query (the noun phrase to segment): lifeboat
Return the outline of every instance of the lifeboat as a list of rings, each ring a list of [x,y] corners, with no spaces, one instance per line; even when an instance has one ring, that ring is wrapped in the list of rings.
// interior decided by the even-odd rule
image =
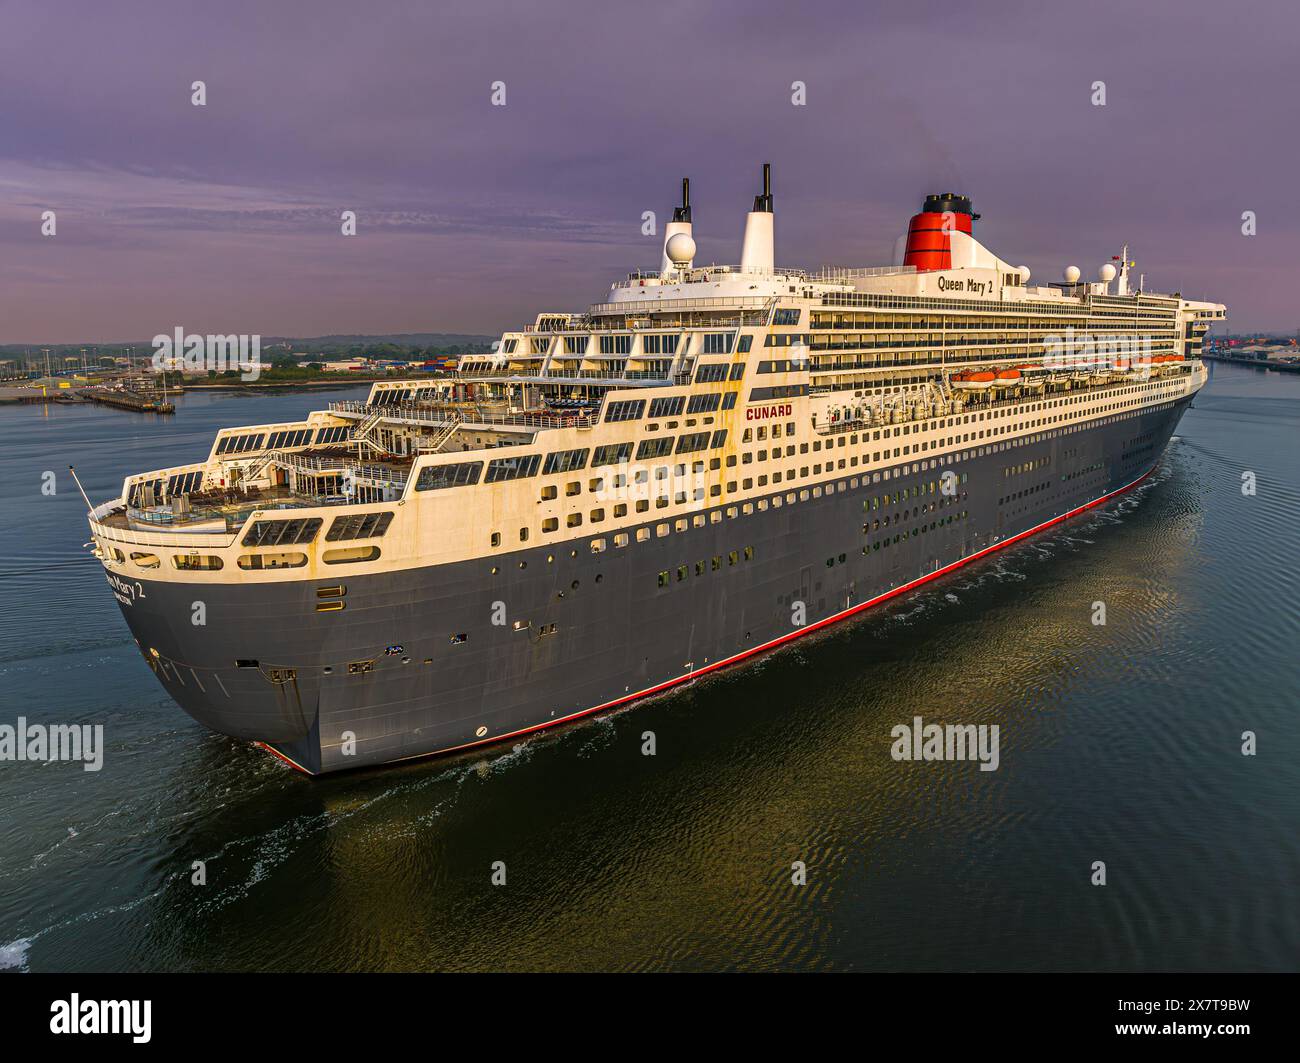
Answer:
[[[952,387],[969,390],[982,390],[993,386],[997,375],[990,371],[967,371],[957,374],[952,380]]]
[[[1020,381],[1021,373],[1019,369],[1013,369],[1000,370],[997,374],[997,382],[999,386],[1008,386],[1016,384]]]

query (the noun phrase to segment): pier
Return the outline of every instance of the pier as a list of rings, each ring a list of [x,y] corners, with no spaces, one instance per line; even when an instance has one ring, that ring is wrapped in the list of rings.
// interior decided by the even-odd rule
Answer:
[[[167,401],[163,401],[131,391],[120,389],[86,388],[86,392],[93,401],[106,405],[135,412],[147,412],[167,414],[175,414],[175,405]]]

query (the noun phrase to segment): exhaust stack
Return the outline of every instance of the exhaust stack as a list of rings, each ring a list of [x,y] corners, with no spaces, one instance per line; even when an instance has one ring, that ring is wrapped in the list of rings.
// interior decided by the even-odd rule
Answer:
[[[674,209],[672,219],[664,228],[664,243],[661,266],[661,275],[674,270],[687,270],[691,268],[695,251],[689,191],[689,178],[682,178],[682,204]],[[689,242],[679,241],[673,246],[678,255],[677,262],[670,256],[669,245],[678,234],[684,234]],[[690,252],[682,259],[683,250]]]
[[[949,193],[926,196],[922,210],[911,219],[907,236],[903,264],[915,266],[918,272],[952,268],[949,233],[955,231],[973,235],[973,221],[980,217],[973,213],[970,197]]]
[[[763,193],[755,198],[753,210],[747,215],[743,241],[740,268],[743,273],[771,274],[774,270],[774,218],[770,176],[770,164],[764,163],[763,168]]]

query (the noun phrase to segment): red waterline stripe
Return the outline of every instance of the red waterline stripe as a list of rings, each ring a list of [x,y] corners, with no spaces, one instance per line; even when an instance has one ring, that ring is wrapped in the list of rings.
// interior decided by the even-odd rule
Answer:
[[[1077,508],[950,564],[938,570],[808,626],[699,669],[638,692],[556,719],[508,733],[387,762],[391,764],[446,754],[495,743],[542,730],[667,690],[681,683],[741,661],[833,624],[948,573],[962,566],[1015,543],[1097,506],[1141,483],[1154,470],[1154,466],[1142,475],[1126,485]],[[304,773],[315,775],[269,745],[259,742],[261,746]]]
[[[315,774],[282,753],[269,744],[259,741],[254,744],[266,750],[295,769],[307,775],[313,775]]]

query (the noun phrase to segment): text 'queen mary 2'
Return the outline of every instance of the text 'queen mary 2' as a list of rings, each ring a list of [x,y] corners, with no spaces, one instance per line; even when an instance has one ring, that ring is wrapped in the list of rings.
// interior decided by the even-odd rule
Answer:
[[[763,191],[746,219],[740,265],[697,265],[688,195],[666,228],[661,268],[622,279],[584,313],[544,313],[488,356],[463,356],[452,376],[375,383],[366,402],[336,402],[300,421],[222,429],[203,461],[126,477],[122,494],[89,515],[98,557],[144,657],[173,699],[208,728],[265,746],[311,774],[372,765],[499,741],[664,689],[846,617],[1120,492],[1147,476],[1205,377],[1201,337],[1225,307],[1130,288],[1127,256],[1089,283],[1071,266],[1063,283],[1037,286],[974,239],[971,201],[960,195],[927,196],[890,267],[804,271],[775,267],[773,200],[765,166]],[[1078,343],[1119,356],[1072,358],[1067,348]]]

